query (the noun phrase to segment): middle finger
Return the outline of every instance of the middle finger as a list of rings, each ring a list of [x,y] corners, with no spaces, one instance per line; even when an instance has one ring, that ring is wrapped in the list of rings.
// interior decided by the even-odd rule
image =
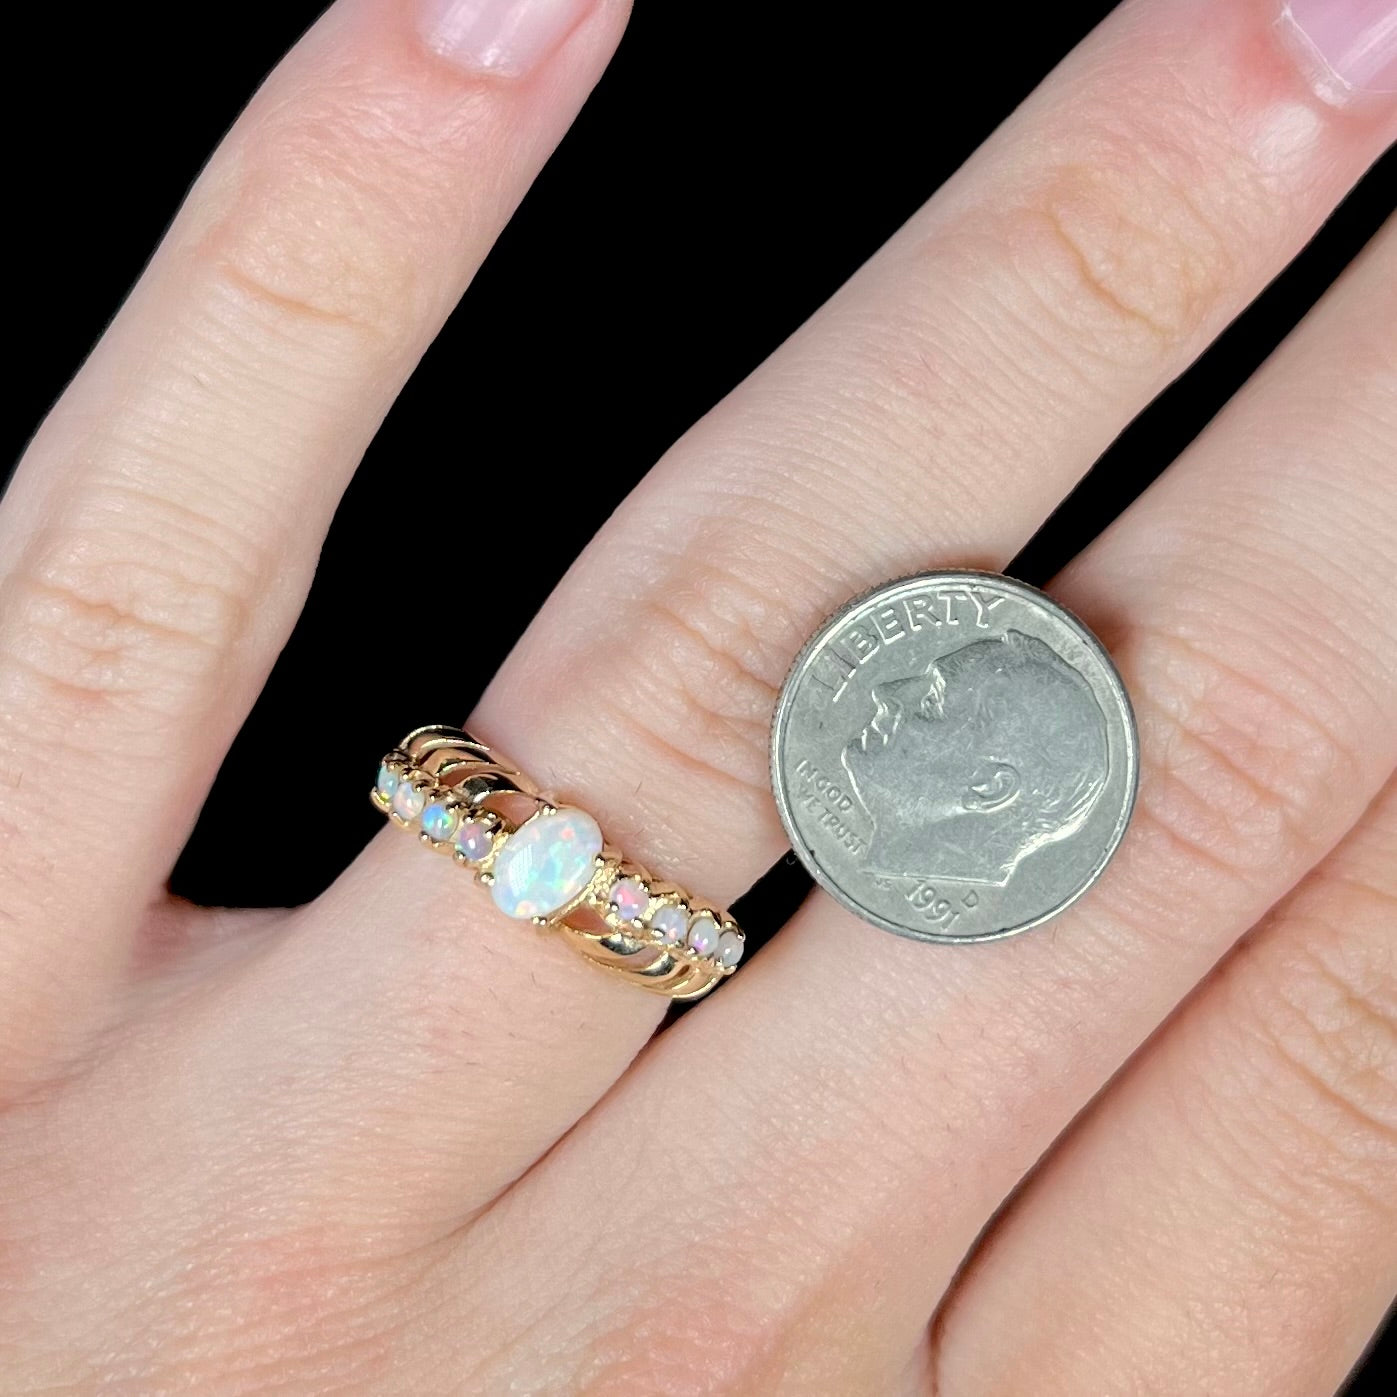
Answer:
[[[741,892],[785,847],[766,783],[766,734],[775,688],[802,638],[835,602],[874,579],[934,563],[997,566],[1011,556],[1126,421],[1189,362],[1295,251],[1392,134],[1391,111],[1339,112],[1316,101],[1263,6],[1248,0],[1132,0],[1095,33],[964,169],[835,300],[673,450],[595,542],[507,664],[471,723],[543,783],[593,812],[619,846],[661,874],[721,900]],[[472,1166],[465,1188],[456,1169],[442,1170],[442,1196],[417,1195],[432,1214],[478,1206],[542,1151],[611,1083],[656,1024],[661,1006],[495,918],[486,901],[463,899],[459,872],[387,831],[305,921],[272,969],[270,987],[308,1049],[376,1065],[344,1085],[354,1099],[394,1100],[401,1149]],[[309,1020],[298,988],[324,966],[353,960],[356,983],[324,1008],[333,1025]],[[384,937],[390,925],[461,926],[452,936]],[[412,1050],[359,1055],[345,1036]],[[380,1149],[365,1167],[390,1174],[402,1160]]]

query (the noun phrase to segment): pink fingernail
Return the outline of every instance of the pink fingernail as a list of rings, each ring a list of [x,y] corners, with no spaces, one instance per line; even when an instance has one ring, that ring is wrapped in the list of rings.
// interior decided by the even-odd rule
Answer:
[[[446,59],[470,70],[514,76],[525,75],[554,50],[590,6],[592,0],[418,0],[420,33],[428,47]]]
[[[1287,0],[1282,9],[1282,23],[1304,59],[1312,67],[1320,95],[1329,100],[1344,101],[1351,95],[1397,93],[1397,4],[1392,0]]]

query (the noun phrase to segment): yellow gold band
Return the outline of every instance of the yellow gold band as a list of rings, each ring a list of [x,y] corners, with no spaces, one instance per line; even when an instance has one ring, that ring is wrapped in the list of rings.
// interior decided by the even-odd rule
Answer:
[[[555,803],[496,753],[461,729],[437,726],[417,729],[383,759],[370,799],[398,826],[416,832],[422,842],[471,870],[506,915],[559,931],[588,959],[650,991],[683,1001],[700,998],[733,972],[745,950],[745,936],[727,913],[648,873],[606,843],[595,821],[581,809]]]

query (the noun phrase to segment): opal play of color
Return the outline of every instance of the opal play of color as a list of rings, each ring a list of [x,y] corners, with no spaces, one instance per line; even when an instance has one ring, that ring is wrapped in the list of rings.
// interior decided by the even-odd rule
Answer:
[[[737,965],[741,959],[744,952],[745,946],[743,939],[739,934],[731,930],[724,930],[719,938],[717,958],[720,964],[725,968],[731,968]]]
[[[547,930],[550,943],[560,942],[636,986],[671,999],[693,1002],[729,976],[745,948],[738,928],[711,904],[652,874],[607,842],[592,816],[570,805],[558,808],[511,765],[463,729],[432,724],[415,729],[381,759],[370,794],[373,803],[410,842],[433,852],[506,915]],[[547,0],[516,0],[521,6]],[[550,967],[539,964],[540,979]]]
[[[392,808],[403,820],[412,820],[422,812],[426,799],[425,793],[412,785],[410,781],[403,780],[398,783],[392,798]]]
[[[525,919],[550,915],[571,902],[586,888],[595,871],[595,861],[604,844],[598,823],[583,811],[565,808],[552,814],[542,814],[529,819],[505,842],[493,865],[491,891],[496,905],[509,916]]]
[[[688,931],[688,944],[695,954],[701,956],[711,955],[718,949],[720,930],[714,918],[706,913],[695,917]]]
[[[477,820],[468,820],[461,824],[456,836],[456,845],[470,862],[479,862],[487,856],[492,846],[492,836],[488,826]]]
[[[612,909],[623,921],[632,922],[638,921],[649,904],[649,892],[638,879],[626,878],[617,881],[611,891],[609,902]]]
[[[682,943],[686,934],[688,918],[680,908],[673,906],[664,906],[657,911],[651,919],[651,926],[660,940],[668,944],[677,945]]]
[[[450,840],[455,831],[459,817],[455,809],[440,802],[434,802],[423,811],[421,821],[423,831],[435,842],[444,842]]]

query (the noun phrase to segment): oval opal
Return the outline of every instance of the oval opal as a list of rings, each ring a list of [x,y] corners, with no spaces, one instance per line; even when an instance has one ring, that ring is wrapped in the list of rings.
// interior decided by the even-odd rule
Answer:
[[[594,861],[604,845],[599,825],[582,810],[566,809],[531,818],[507,839],[495,858],[491,891],[496,905],[509,916],[524,919],[550,915],[565,906],[587,887],[595,871]]]

